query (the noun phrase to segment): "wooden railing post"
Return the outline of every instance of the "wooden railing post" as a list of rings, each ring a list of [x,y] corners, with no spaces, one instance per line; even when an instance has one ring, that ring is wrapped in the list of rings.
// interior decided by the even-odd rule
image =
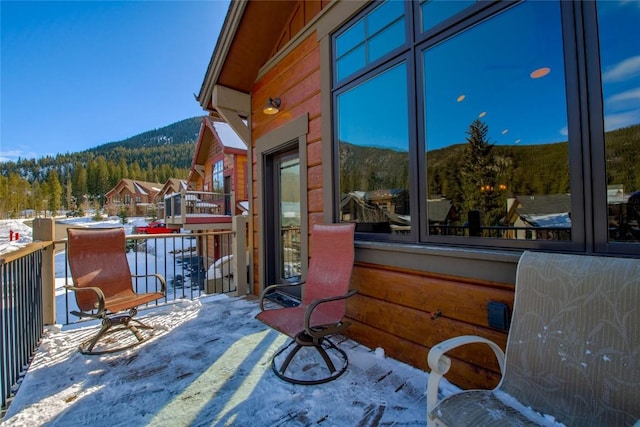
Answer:
[[[42,285],[43,323],[46,325],[54,325],[56,320],[55,303],[55,266],[54,262],[55,254],[55,246],[53,242],[55,238],[54,218],[35,218],[33,222],[33,230],[32,237],[33,241],[51,242],[52,243],[44,248],[42,254]]]
[[[233,249],[232,269],[236,283],[236,288],[237,296],[247,296],[247,269],[246,254],[247,248],[246,229],[247,217],[240,215],[232,216],[232,228],[233,236],[232,251]]]

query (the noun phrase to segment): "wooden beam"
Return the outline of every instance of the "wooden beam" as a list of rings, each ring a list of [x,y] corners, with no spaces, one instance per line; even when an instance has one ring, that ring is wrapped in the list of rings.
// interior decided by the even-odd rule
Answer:
[[[217,84],[214,88],[212,98],[212,104],[214,108],[220,115],[232,128],[245,143],[248,146],[250,146],[250,137],[251,133],[247,123],[242,119],[249,116],[251,109],[251,98],[249,94],[234,90]]]

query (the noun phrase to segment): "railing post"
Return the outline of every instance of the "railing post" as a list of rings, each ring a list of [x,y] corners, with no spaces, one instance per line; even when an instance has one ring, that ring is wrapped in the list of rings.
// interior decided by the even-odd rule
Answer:
[[[54,266],[55,250],[55,244],[52,243],[55,239],[55,231],[53,218],[35,218],[33,222],[33,231],[32,235],[33,241],[48,241],[52,244],[45,247],[42,252],[42,291],[43,322],[46,326],[55,324],[56,315],[55,310],[55,270]]]
[[[233,254],[232,265],[232,269],[236,283],[236,292],[237,296],[247,296],[247,271],[246,252],[247,248],[246,235],[246,226],[247,220],[245,216],[240,215],[232,216],[232,229],[233,239],[232,248]]]

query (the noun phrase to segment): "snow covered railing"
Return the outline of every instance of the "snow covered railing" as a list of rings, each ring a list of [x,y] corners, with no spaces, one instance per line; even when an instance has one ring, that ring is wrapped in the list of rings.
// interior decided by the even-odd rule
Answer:
[[[427,390],[428,426],[450,425],[510,425],[623,426],[640,425],[640,301],[640,259],[605,257],[551,253],[525,252],[518,263],[513,314],[506,347],[506,356],[498,346],[481,337],[467,336],[451,338],[433,347],[427,356],[430,369]],[[438,391],[440,378],[460,362],[444,353],[471,342],[491,346],[496,356],[503,376],[495,390],[466,390],[449,396],[438,402]]]

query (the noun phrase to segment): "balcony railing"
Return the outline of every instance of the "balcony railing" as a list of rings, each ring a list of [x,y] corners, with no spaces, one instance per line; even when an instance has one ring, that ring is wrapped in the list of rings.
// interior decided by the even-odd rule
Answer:
[[[45,324],[55,323],[64,325],[81,322],[69,312],[77,309],[74,293],[63,287],[72,283],[65,250],[52,257],[54,245],[66,249],[66,240],[33,243],[22,249],[5,255],[0,260],[1,283],[0,306],[0,372],[1,408],[4,409],[17,388],[39,343]],[[232,231],[201,231],[189,233],[127,236],[127,256],[132,274],[163,274],[167,283],[167,293],[164,299],[141,308],[182,299],[195,299],[205,294],[220,293],[246,295],[248,274],[246,258],[246,218],[234,217]],[[140,279],[133,282],[134,289],[138,292],[155,291],[156,282]],[[43,251],[49,249],[53,265],[48,267]]]
[[[571,228],[567,227],[526,227],[504,226],[480,226],[476,227],[444,225],[429,225],[429,235],[466,236],[485,237],[507,239],[530,240],[571,240]]]
[[[163,205],[163,214],[166,223],[183,225],[194,224],[223,223],[230,223],[234,205],[233,194],[197,191],[184,191],[166,196]]]
[[[25,249],[17,251],[0,260],[0,273],[1,277],[0,292],[0,353],[2,357],[0,364],[0,408],[4,408],[10,398],[15,392],[28,367],[34,353],[38,346],[44,330],[43,311],[43,272],[42,253],[47,244],[35,243]]]

